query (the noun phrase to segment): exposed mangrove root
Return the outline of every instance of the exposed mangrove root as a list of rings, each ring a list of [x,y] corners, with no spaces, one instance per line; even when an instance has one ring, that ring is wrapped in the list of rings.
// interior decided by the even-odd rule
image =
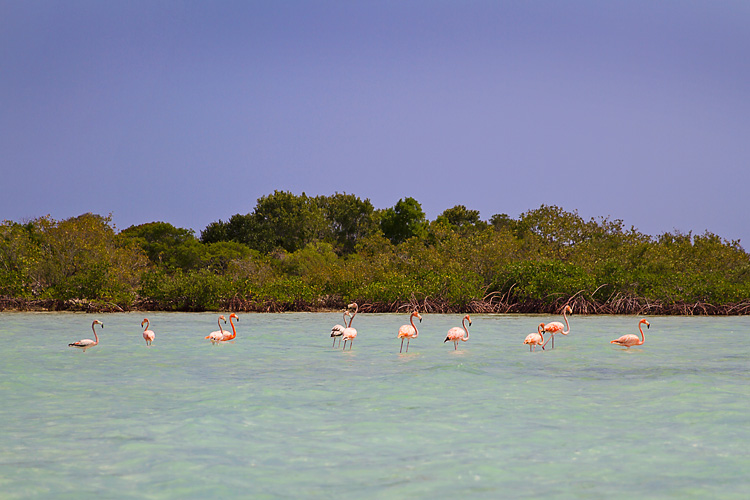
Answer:
[[[368,301],[363,298],[354,298],[360,305],[359,312],[364,313],[391,313],[418,310],[423,313],[526,314],[558,314],[565,305],[571,305],[575,314],[592,315],[681,315],[685,316],[750,315],[750,301],[720,305],[716,305],[706,302],[674,302],[668,303],[614,293],[602,301],[597,301],[581,292],[568,297],[557,297],[544,300],[519,300],[494,292],[464,304],[454,304],[444,299],[411,297],[407,300],[387,302]],[[75,311],[92,313],[98,312],[151,311],[205,311],[206,308],[196,307],[188,303],[164,302],[153,300],[138,300],[131,304],[115,304],[108,302],[73,299],[69,300],[30,300],[0,296],[0,311]],[[263,300],[256,297],[246,298],[235,296],[221,304],[217,309],[236,312],[313,312],[342,310],[353,298],[327,297],[311,303],[300,300],[290,301]]]

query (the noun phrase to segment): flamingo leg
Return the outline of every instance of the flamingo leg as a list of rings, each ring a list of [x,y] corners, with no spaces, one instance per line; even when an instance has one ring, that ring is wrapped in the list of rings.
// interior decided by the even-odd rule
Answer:
[[[403,351],[403,337],[402,339],[400,353]]]
[[[350,348],[349,350],[351,350],[353,342],[353,339],[352,341],[351,339],[349,344]]]
[[[407,339],[407,346],[406,351],[408,354],[409,342],[410,344],[410,339]]]

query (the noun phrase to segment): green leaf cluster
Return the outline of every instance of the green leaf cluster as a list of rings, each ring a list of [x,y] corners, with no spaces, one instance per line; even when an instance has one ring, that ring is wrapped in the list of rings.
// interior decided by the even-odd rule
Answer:
[[[611,218],[584,219],[575,212],[545,205],[514,218],[497,213],[484,222],[477,211],[459,205],[447,209],[430,222],[415,198],[403,198],[393,207],[376,211],[370,202],[347,193],[313,197],[277,191],[259,199],[253,211],[209,224],[197,238],[192,231],[163,222],[149,222],[117,232],[109,217],[87,214],[59,222],[45,216],[25,223],[6,221],[0,226],[0,296],[24,299],[86,299],[159,309],[186,310],[214,310],[229,306],[265,310],[271,305],[280,310],[338,307],[353,301],[390,311],[405,303],[432,303],[456,312],[501,297],[508,303],[552,305],[578,298],[599,304],[614,303],[622,298],[665,304],[702,303],[718,306],[750,301],[750,258],[737,241],[727,241],[711,233],[697,235],[674,232],[650,236]]]

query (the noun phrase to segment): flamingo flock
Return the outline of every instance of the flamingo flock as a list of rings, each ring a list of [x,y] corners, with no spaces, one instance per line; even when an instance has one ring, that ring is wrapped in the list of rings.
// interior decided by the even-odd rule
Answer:
[[[573,314],[573,308],[567,304],[563,309],[562,314],[564,323],[557,321],[546,323],[538,323],[537,331],[526,335],[522,345],[529,345],[529,352],[535,351],[537,347],[541,347],[543,351],[551,340],[551,348],[554,348],[554,338],[556,334],[568,335],[571,330],[567,314]],[[343,325],[337,324],[332,327],[330,335],[333,339],[332,347],[335,347],[336,340],[343,341],[343,351],[349,343],[349,350],[352,350],[353,341],[357,336],[357,330],[351,326],[359,309],[359,305],[355,302],[348,305],[343,312]],[[399,353],[408,353],[411,340],[419,337],[419,332],[414,322],[415,317],[421,323],[423,318],[418,310],[413,310],[409,317],[409,324],[402,325],[398,330],[397,337],[401,342]],[[217,322],[219,329],[204,337],[214,344],[232,341],[238,336],[234,320],[239,322],[240,318],[236,313],[231,313],[229,317],[231,332],[222,328],[222,321],[225,325],[228,321],[224,315],[219,316]],[[471,318],[468,314],[463,317],[460,327],[456,326],[449,329],[443,343],[453,342],[455,352],[460,342],[468,342],[470,337],[468,327],[473,325]],[[641,319],[638,324],[640,338],[633,334],[627,334],[609,342],[627,348],[643,345],[646,341],[642,326],[650,327],[650,323],[645,319]],[[103,330],[104,325],[100,320],[94,320],[91,326],[95,339],[83,339],[67,345],[78,348],[84,351],[99,344],[99,339],[96,329],[96,325],[100,325]],[[144,318],[140,325],[144,329],[142,334],[147,346],[151,346],[155,338],[155,333],[150,329],[150,322],[148,318]],[[548,333],[550,336],[545,342],[544,333]],[[406,349],[404,352],[404,340],[406,340]]]

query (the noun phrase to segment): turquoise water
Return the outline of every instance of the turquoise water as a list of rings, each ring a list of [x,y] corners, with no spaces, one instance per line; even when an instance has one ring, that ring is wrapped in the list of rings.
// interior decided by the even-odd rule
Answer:
[[[750,491],[750,318],[651,317],[645,345],[625,350],[608,342],[625,333],[637,333],[637,318],[622,316],[571,316],[571,335],[556,337],[554,350],[531,352],[521,343],[539,322],[560,319],[546,316],[474,315],[470,341],[454,348],[442,342],[449,327],[460,325],[460,315],[426,315],[408,353],[399,355],[398,326],[407,322],[407,315],[359,314],[352,325],[360,331],[351,351],[331,348],[330,327],[342,321],[339,314],[241,314],[235,342],[214,346],[202,337],[216,329],[216,314],[148,313],[157,340],[147,348],[139,332],[143,314],[0,313],[0,396],[0,498],[433,498],[747,498]],[[92,335],[90,323],[97,318],[105,323],[98,345],[84,352],[66,344]]]

